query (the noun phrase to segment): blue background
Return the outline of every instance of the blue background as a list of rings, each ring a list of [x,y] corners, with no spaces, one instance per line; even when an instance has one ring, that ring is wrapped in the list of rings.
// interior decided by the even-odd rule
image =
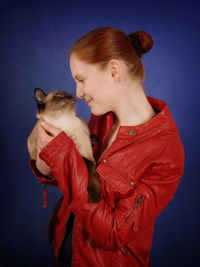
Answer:
[[[29,168],[29,157],[26,146],[26,140],[36,120],[35,116],[36,108],[33,96],[34,86],[40,87],[48,91],[60,89],[75,93],[75,85],[71,76],[68,61],[70,48],[80,36],[95,28],[103,26],[114,26],[128,33],[139,30],[145,30],[153,36],[154,45],[150,53],[145,55],[143,60],[146,71],[146,79],[144,85],[148,95],[167,101],[173,116],[177,123],[186,152],[185,171],[183,178],[173,200],[157,219],[151,255],[153,267],[172,267],[199,266],[199,248],[200,202],[199,189],[200,185],[199,164],[199,139],[200,133],[199,86],[200,80],[199,69],[199,54],[200,43],[199,30],[200,22],[198,18],[199,14],[198,1],[138,1],[102,0],[53,2],[35,1],[4,1],[0,0],[0,62],[1,66],[0,77],[1,84],[0,95],[1,103],[0,107],[1,123],[0,143],[1,145],[0,164],[1,177],[0,182],[1,219],[0,226],[0,266],[24,267],[41,266],[50,266],[53,258],[53,249],[46,241],[46,229],[49,216],[54,203],[60,195],[56,187],[48,188],[48,209],[43,209],[42,186],[34,177]],[[89,116],[89,110],[83,100],[77,102],[77,113],[88,120]]]

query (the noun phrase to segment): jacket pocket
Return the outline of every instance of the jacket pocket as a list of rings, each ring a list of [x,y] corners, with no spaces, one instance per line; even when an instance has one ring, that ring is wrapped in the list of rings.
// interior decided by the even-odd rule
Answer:
[[[128,178],[126,173],[121,170],[118,169],[113,166],[107,161],[103,161],[103,162],[99,164],[96,170],[99,175],[116,191],[120,192],[121,194],[125,194],[129,192],[127,191],[133,190],[135,183],[134,181],[130,181],[130,179]]]

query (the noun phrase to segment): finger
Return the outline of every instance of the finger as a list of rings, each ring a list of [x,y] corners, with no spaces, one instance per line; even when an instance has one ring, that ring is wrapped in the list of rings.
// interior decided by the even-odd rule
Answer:
[[[37,129],[38,127],[37,131],[38,130],[39,139],[43,139],[50,138],[48,139],[52,138],[51,139],[53,138],[50,136],[42,125],[41,122],[39,123]]]
[[[53,137],[49,135],[48,134],[44,128],[42,127],[40,123],[39,123],[37,128],[38,132],[37,144],[40,151],[45,145],[47,145],[53,138]]]
[[[50,124],[45,121],[46,120],[41,120],[41,123],[40,123],[43,128],[49,135],[54,137],[58,135],[61,131],[60,129],[54,127]]]

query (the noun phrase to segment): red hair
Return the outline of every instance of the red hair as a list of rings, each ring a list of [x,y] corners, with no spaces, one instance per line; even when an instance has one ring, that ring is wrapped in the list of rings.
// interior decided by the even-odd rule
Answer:
[[[120,59],[124,61],[127,65],[130,74],[134,77],[140,78],[143,82],[145,74],[144,69],[142,62],[140,58],[142,55],[150,50],[153,44],[153,41],[151,37],[148,33],[141,31],[136,32],[128,35],[116,28],[110,27],[103,27],[94,30],[86,34],[76,41],[71,50],[71,55],[75,54],[80,60],[90,64],[99,64],[101,68],[104,68],[111,59]]]

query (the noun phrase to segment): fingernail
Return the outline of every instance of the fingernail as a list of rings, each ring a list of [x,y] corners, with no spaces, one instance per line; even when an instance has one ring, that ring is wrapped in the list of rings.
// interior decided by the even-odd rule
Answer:
[[[41,125],[44,126],[45,125],[45,121],[41,121]]]

